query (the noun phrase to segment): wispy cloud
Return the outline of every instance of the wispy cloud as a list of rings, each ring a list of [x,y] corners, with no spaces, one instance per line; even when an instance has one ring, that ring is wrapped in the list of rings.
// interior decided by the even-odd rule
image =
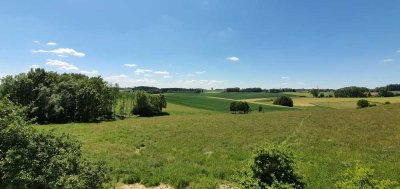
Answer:
[[[38,44],[41,42],[37,40],[35,40],[31,42],[34,42],[32,43]]]
[[[282,79],[286,80],[290,78],[286,76],[282,76],[281,79]]]
[[[64,54],[72,56],[82,57],[86,56],[85,53],[79,52],[73,49],[69,48],[57,48],[59,49],[49,50],[34,50],[31,52],[36,53],[49,53],[61,55],[66,55]]]
[[[39,68],[39,65],[34,64],[30,66],[30,69],[34,69]]]
[[[79,68],[69,63],[64,61],[51,59],[47,59],[46,65],[55,67],[62,70],[79,70]]]
[[[98,73],[98,71],[97,70],[87,71],[83,70],[79,72],[86,75],[97,75]]]
[[[195,73],[195,74],[200,75],[205,74],[207,72],[205,71],[198,71],[196,72]]]
[[[223,84],[228,82],[228,80],[196,80],[192,79],[194,80],[179,80],[174,83],[177,86],[182,87],[199,88],[206,88],[222,86]]]
[[[59,56],[57,57],[65,58],[69,58],[69,56],[64,55],[60,54],[56,56]]]
[[[295,84],[301,85],[305,85],[305,83],[303,82],[298,82]]]
[[[234,62],[240,61],[240,58],[235,56],[230,56],[232,57],[226,57],[226,60]]]
[[[129,67],[136,67],[138,65],[134,64],[124,64],[124,66]]]
[[[133,87],[139,85],[153,85],[157,83],[157,81],[153,79],[143,78],[136,79],[130,78],[126,75],[122,74],[121,75],[117,75],[113,76],[105,77],[105,80],[110,82],[113,83],[117,83],[122,87]]]
[[[165,78],[171,78],[170,73],[167,71],[155,71],[148,69],[137,69],[133,72],[137,75],[143,75],[147,77],[150,77],[154,75],[159,75],[164,77]]]
[[[282,85],[288,85],[288,83],[284,82],[282,83],[280,84]]]
[[[49,42],[45,44],[48,46],[56,46],[58,44],[54,42]]]
[[[395,61],[394,59],[389,58],[387,59],[382,59],[381,62],[384,63],[391,63]]]

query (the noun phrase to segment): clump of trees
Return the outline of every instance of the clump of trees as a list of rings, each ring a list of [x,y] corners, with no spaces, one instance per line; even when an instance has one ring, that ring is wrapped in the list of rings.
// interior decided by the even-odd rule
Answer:
[[[293,101],[290,97],[284,96],[283,96],[276,98],[273,102],[273,104],[278,105],[284,106],[293,107]]]
[[[399,182],[386,179],[382,180],[374,179],[374,170],[370,168],[360,166],[358,163],[355,167],[347,169],[343,174],[342,178],[343,179],[335,183],[336,188],[341,189],[353,189],[351,188],[373,189],[377,188],[378,189],[389,189],[400,188],[400,186]]]
[[[146,92],[142,90],[138,90],[140,91],[135,91],[133,95],[133,107],[132,112],[134,115],[145,116],[150,116],[159,115],[162,113],[162,109],[167,107],[167,102],[165,96],[161,94],[159,95],[151,95]]]
[[[0,96],[6,96],[13,102],[28,108],[27,117],[34,118],[39,123],[54,123],[77,122],[90,122],[104,120],[113,118],[113,110],[115,107],[115,101],[118,91],[118,87],[112,87],[100,77],[90,77],[80,74],[59,74],[55,72],[48,72],[43,69],[31,69],[28,73],[24,73],[14,76],[6,76],[1,81]]]
[[[368,100],[362,99],[360,100],[358,100],[357,103],[357,107],[360,108],[365,108],[370,106],[370,104]]]
[[[296,92],[296,89],[288,88],[282,88],[280,89],[269,89],[268,92],[270,93],[274,93],[289,92]]]
[[[0,188],[40,189],[45,188],[61,189],[66,188],[86,189],[99,188],[110,188],[106,185],[110,180],[107,174],[110,170],[102,163],[93,163],[83,159],[81,151],[81,145],[77,141],[72,139],[68,135],[57,136],[51,133],[46,133],[40,132],[28,125],[27,119],[25,116],[26,108],[16,105],[6,98],[0,99]]]
[[[280,188],[291,189],[300,189],[305,188],[305,184],[302,180],[302,177],[296,173],[295,163],[293,153],[285,147],[276,145],[269,145],[271,146],[261,147],[256,150],[249,164],[241,174],[238,179],[241,188],[250,189]]]
[[[314,98],[318,98],[320,93],[319,89],[311,89],[310,92]],[[323,94],[322,92],[321,94]]]
[[[240,88],[239,87],[236,87],[232,88],[226,88],[226,92],[240,92]]]
[[[246,114],[250,112],[251,110],[251,109],[247,102],[243,101],[233,101],[235,102],[231,102],[230,107],[231,114],[232,113],[241,113]]]
[[[368,97],[370,91],[368,88],[362,87],[350,86],[352,87],[347,87],[338,89],[334,91],[334,96],[337,97],[350,97],[355,98],[359,97],[360,98],[364,97]]]

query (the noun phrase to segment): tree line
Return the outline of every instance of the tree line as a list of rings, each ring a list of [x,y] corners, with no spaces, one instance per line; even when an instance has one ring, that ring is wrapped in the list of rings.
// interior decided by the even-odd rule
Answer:
[[[1,81],[0,96],[9,98],[14,103],[27,107],[29,111],[27,112],[28,118],[35,118],[38,123],[90,122],[104,120],[113,118],[113,111],[116,101],[116,97],[118,93],[118,87],[113,87],[106,82],[100,77],[90,77],[80,74],[59,74],[55,72],[49,72],[42,69],[32,69],[27,73],[23,73],[13,76],[6,76]]]

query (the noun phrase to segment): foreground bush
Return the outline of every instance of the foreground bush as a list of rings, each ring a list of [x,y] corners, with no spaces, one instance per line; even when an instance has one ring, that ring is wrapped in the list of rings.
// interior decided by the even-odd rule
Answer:
[[[295,164],[293,155],[291,151],[282,146],[267,146],[269,147],[260,148],[256,150],[251,160],[248,168],[244,171],[243,171],[239,177],[239,183],[241,187],[246,189],[285,188],[293,188],[300,189],[305,187],[305,183],[302,181],[302,177],[298,175],[295,171]]]
[[[360,108],[364,108],[369,107],[369,103],[368,100],[362,99],[360,100],[358,100],[357,103],[357,107]]]
[[[281,97],[276,98],[273,103],[273,104],[278,105],[284,106],[293,107],[293,100],[289,97],[285,96],[281,96]]]
[[[110,180],[107,176],[107,170],[103,163],[95,164],[89,162],[83,159],[81,153],[80,144],[76,141],[65,135],[59,136],[39,132],[27,124],[25,117],[21,114],[24,110],[5,99],[0,99],[0,106],[0,188],[36,189],[49,188],[55,189],[72,188],[80,189],[107,188],[106,183]]]
[[[400,184],[396,181],[392,181],[387,179],[385,180],[378,180],[373,178],[373,176],[374,170],[369,168],[363,167],[357,165],[353,168],[347,169],[343,174],[343,180],[336,182],[336,188],[341,189],[396,189],[400,188]]]

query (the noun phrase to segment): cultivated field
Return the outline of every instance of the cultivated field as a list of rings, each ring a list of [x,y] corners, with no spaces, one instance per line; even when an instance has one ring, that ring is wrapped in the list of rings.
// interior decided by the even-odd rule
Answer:
[[[230,183],[237,171],[247,163],[253,149],[258,145],[268,143],[287,144],[295,153],[300,173],[304,176],[309,188],[331,188],[345,169],[357,162],[375,169],[375,173],[378,178],[398,179],[400,152],[400,104],[383,105],[364,109],[355,109],[356,99],[345,99],[350,102],[347,109],[337,110],[330,104],[346,102],[334,98],[318,99],[293,96],[296,104],[310,104],[323,107],[317,110],[312,108],[308,109],[303,107],[298,109],[272,106],[266,98],[271,99],[277,96],[268,96],[264,93],[250,94],[204,93],[206,94],[167,94],[169,116],[146,118],[133,118],[112,122],[80,124],[46,125],[36,127],[41,130],[53,130],[57,133],[65,132],[76,136],[83,144],[83,149],[86,157],[92,160],[104,160],[113,168],[111,172],[115,182],[121,182],[127,178],[134,182],[141,182],[147,185],[155,186],[161,183],[166,183],[178,188],[182,187],[197,188],[216,188],[222,183]],[[264,113],[253,112],[249,114],[230,114],[228,110],[230,99],[259,99],[256,103],[264,103]],[[374,102],[400,102],[400,97],[386,99],[382,98],[369,98]],[[255,111],[259,104],[250,104]]]

